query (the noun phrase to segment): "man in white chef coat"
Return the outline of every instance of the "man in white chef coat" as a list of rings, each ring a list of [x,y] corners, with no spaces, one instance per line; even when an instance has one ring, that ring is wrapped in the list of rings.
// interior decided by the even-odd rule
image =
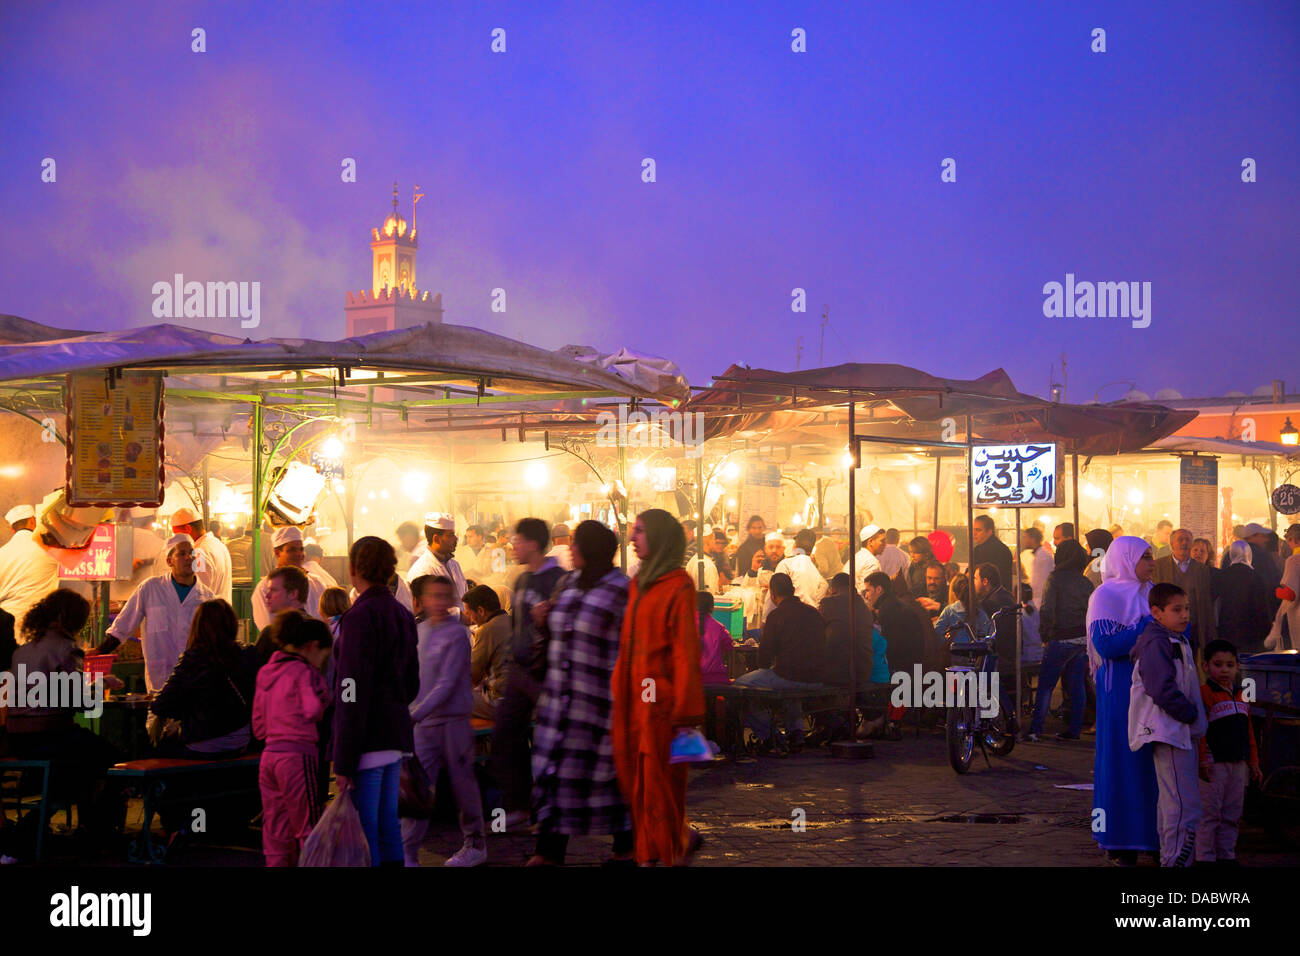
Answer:
[[[31,505],[21,504],[9,509],[4,519],[14,531],[13,537],[0,549],[0,608],[13,615],[19,631],[27,611],[44,596],[59,587],[59,564],[54,555],[42,545],[35,536],[36,522],[35,510]]]
[[[454,582],[456,606],[451,609],[452,616],[460,617],[466,587],[466,579],[460,563],[453,557],[459,540],[456,534],[454,515],[432,512],[425,515],[424,528],[428,550],[417,559],[404,577],[408,584],[423,575],[446,576]]]
[[[322,579],[312,574],[306,566],[306,556],[302,531],[296,526],[282,526],[276,530],[272,539],[276,568],[291,566],[297,568],[308,576],[309,592],[302,609],[309,617],[319,618],[320,597],[329,585]],[[251,601],[254,621],[259,630],[267,629],[274,617],[267,595],[271,585],[269,576],[262,579],[254,589]]]
[[[855,584],[857,593],[861,595],[864,589],[866,577],[875,572],[882,571],[880,556],[886,547],[886,530],[874,524],[868,524],[860,533],[861,548],[855,556],[856,572]],[[843,573],[849,573],[849,564],[845,562]]]
[[[194,540],[194,570],[199,579],[217,596],[233,604],[233,584],[231,555],[228,547],[208,529],[204,521],[188,508],[180,508],[171,515],[171,526],[173,534],[187,534]],[[167,573],[165,554],[160,553],[155,569],[156,574]]]
[[[107,631],[107,638],[98,649],[98,653],[110,653],[123,641],[131,639],[136,629],[143,625],[141,641],[145,665],[147,690],[154,693],[164,685],[187,645],[192,619],[199,606],[217,597],[198,578],[194,570],[195,553],[193,539],[187,534],[177,534],[169,539],[164,549],[169,573],[149,578],[134,592]]]

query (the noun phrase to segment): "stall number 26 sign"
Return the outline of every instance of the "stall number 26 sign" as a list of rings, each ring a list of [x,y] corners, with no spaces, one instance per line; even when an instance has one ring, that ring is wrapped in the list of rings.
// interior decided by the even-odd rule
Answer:
[[[1058,505],[1058,456],[1055,442],[1017,445],[988,445],[975,447],[972,458],[975,507],[1052,507]]]

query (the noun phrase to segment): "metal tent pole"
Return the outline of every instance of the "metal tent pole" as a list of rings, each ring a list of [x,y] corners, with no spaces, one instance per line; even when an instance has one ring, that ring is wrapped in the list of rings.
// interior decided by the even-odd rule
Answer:
[[[264,409],[260,401],[253,405],[253,431],[252,440],[254,452],[253,462],[252,511],[251,519],[252,525],[250,557],[250,576],[255,585],[260,579],[261,535],[262,519],[263,469],[262,437]]]
[[[1079,500],[1079,480],[1078,453],[1072,453],[1072,482],[1073,504],[1074,532],[1076,540],[1082,541],[1083,537],[1080,521]]]
[[[849,451],[851,458],[848,482],[849,506],[849,571],[852,593],[857,597],[856,558],[857,543],[856,520],[856,472],[859,462],[860,451],[855,434],[855,403],[850,392],[848,407]],[[856,604],[856,600],[849,599],[848,622],[850,689],[848,716],[850,735],[854,735],[856,730]]]
[[[1021,691],[1022,683],[1022,673],[1021,669],[1022,647],[1021,613],[1017,613],[1015,617],[1016,625],[1016,668],[1015,711],[1013,717],[1018,718],[1022,711]],[[1020,562],[1021,508],[1015,508],[1016,526],[1015,599],[1018,607],[1022,602]],[[1010,726],[1010,718],[1007,725]]]
[[[860,462],[860,446],[856,436],[855,419],[855,400],[851,390],[848,397],[849,450],[851,460],[849,467],[848,487],[849,507],[848,526],[850,539],[849,562],[848,572],[851,580],[851,597],[849,602],[848,621],[850,696],[848,707],[849,740],[833,744],[831,750],[832,756],[861,759],[871,758],[874,754],[874,746],[869,742],[856,740],[857,665],[856,660],[856,598],[858,594],[856,584],[856,553],[857,549],[856,512],[856,471]]]

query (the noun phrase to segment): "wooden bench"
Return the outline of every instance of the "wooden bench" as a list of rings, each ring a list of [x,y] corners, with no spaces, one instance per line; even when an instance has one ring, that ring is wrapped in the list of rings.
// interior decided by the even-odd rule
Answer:
[[[757,706],[770,711],[774,719],[770,725],[775,736],[777,723],[776,718],[782,715],[788,702],[798,701],[805,711],[848,710],[850,696],[848,691],[827,685],[801,690],[779,690],[730,684],[708,684],[703,687],[706,700],[706,735],[717,741],[728,756],[736,756],[743,744],[743,724],[744,712],[749,705]]]
[[[202,798],[213,800],[234,796],[259,795],[258,779],[259,753],[233,759],[203,760],[179,758],[147,758],[117,764],[108,770],[108,777],[136,792],[143,800],[143,819],[139,833],[129,846],[128,857],[131,861],[156,864],[166,862],[167,847],[152,840],[152,826],[154,816],[168,799],[165,795],[169,784],[185,781],[203,780],[224,771],[231,773],[233,779],[218,789],[203,791]]]

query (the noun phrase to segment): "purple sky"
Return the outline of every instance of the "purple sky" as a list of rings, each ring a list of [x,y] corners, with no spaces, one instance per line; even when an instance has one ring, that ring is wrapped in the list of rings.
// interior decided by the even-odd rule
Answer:
[[[831,305],[823,361],[898,362],[966,378],[1002,365],[1025,391],[1046,394],[1050,366],[1068,353],[1070,401],[1086,401],[1116,380],[1199,395],[1251,389],[1280,377],[1300,391],[1295,365],[1300,238],[1300,6],[1294,3],[913,4],[624,5],[491,3],[448,12],[439,4],[5,4],[0,7],[0,310],[56,326],[106,329],[153,323],[151,284],[181,271],[188,279],[261,281],[263,324],[251,335],[341,338],[343,293],[370,283],[369,232],[388,210],[395,178],[408,216],[412,182],[421,184],[419,285],[443,293],[446,321],[483,327],[548,347],[579,343],[668,355],[699,385],[732,362],[792,370],[802,335],[802,367],[817,366],[821,307]],[[1153,322],[1043,317],[1043,284],[1077,280],[1151,282]],[[340,182],[342,157],[357,159],[358,183]],[[57,159],[57,184],[40,182],[42,158]],[[942,158],[957,159],[957,183],[940,183]],[[489,52],[492,28],[507,30],[507,53]],[[207,53],[190,52],[192,27],[206,28]],[[792,288],[806,288],[808,312],[791,313]],[[508,312],[490,311],[492,288],[506,288]],[[658,182],[641,182],[641,158],[656,159]],[[790,51],[792,28],[807,30],[807,53]],[[1258,182],[1241,182],[1242,158],[1257,160]],[[1107,53],[1090,52],[1092,28],[1105,28]],[[239,335],[238,320],[215,321],[213,329]]]

